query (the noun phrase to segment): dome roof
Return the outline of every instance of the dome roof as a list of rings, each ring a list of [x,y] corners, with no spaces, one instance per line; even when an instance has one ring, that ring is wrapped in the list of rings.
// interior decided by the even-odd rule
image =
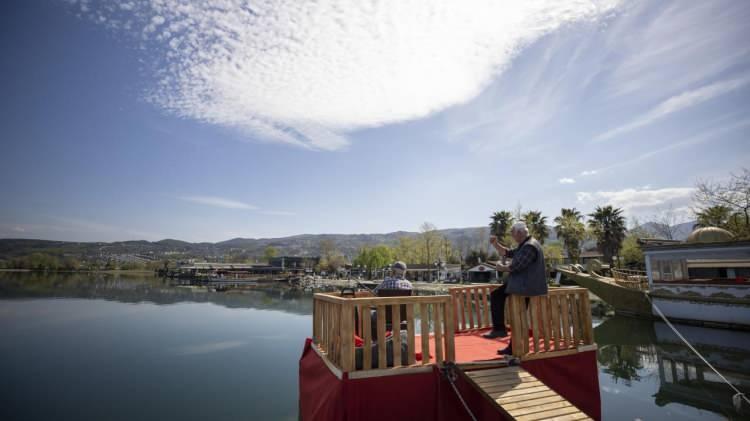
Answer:
[[[724,229],[716,227],[706,227],[704,228],[699,228],[693,231],[688,237],[686,241],[689,243],[700,243],[721,242],[730,241],[735,237],[732,233]]]

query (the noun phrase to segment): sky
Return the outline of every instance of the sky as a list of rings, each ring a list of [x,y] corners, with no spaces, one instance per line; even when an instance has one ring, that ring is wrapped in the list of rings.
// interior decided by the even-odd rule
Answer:
[[[671,209],[683,220],[690,220],[692,189],[698,180],[720,181],[750,165],[750,1],[541,1],[413,2],[188,1],[166,0],[118,1],[0,1],[0,238],[31,238],[76,241],[158,240],[219,241],[237,237],[262,238],[301,234],[415,231],[427,220],[442,229],[486,225],[493,211],[517,209],[542,211],[551,221],[565,206],[588,213],[601,204],[621,207],[627,217],[646,220]]]

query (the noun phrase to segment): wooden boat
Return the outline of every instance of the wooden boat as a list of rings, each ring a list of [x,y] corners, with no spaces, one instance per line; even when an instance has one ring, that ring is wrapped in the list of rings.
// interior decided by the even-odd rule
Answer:
[[[601,276],[594,271],[583,272],[572,266],[558,268],[560,272],[613,306],[618,313],[646,317],[658,317],[659,310],[670,320],[685,323],[727,328],[750,329],[750,241],[731,241],[731,234],[717,235],[716,229],[704,229],[695,230],[686,242],[647,240],[642,242],[646,268],[645,272],[616,269],[611,269],[612,277]]]
[[[588,292],[582,288],[552,288],[546,297],[510,296],[506,308],[510,338],[486,339],[480,335],[490,328],[490,293],[497,285],[482,284],[450,289],[448,295],[373,297],[361,292],[345,296],[336,293],[314,294],[313,337],[307,339],[300,362],[300,419],[305,420],[360,420],[391,419],[448,420],[553,419],[572,420],[601,418],[601,411],[596,358]],[[507,346],[512,337],[512,358],[504,358],[496,352]],[[405,329],[388,334],[391,327],[404,325]],[[387,308],[395,320],[386,320]]]

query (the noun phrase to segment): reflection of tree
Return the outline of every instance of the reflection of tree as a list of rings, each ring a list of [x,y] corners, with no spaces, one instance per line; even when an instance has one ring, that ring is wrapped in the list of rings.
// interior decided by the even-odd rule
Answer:
[[[617,384],[619,378],[624,380],[625,385],[630,386],[633,380],[639,381],[641,378],[637,371],[643,368],[643,364],[640,352],[634,346],[622,345],[609,345],[599,349],[597,360],[603,367],[604,372],[610,374]]]

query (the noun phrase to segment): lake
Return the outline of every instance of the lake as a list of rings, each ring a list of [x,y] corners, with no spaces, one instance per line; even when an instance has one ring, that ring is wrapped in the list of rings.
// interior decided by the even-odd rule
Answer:
[[[175,287],[158,278],[108,275],[19,273],[0,272],[0,395],[0,420],[38,420],[61,419],[90,420],[204,419],[221,420],[255,419],[282,420],[297,419],[298,362],[305,338],[311,333],[312,295],[283,288],[238,292],[211,292],[199,287]],[[598,344],[599,377],[604,419],[742,419],[732,406],[732,391],[691,354],[665,324],[628,318],[595,316],[595,337]],[[685,336],[699,348],[722,373],[745,392],[750,392],[750,333],[678,326]]]

